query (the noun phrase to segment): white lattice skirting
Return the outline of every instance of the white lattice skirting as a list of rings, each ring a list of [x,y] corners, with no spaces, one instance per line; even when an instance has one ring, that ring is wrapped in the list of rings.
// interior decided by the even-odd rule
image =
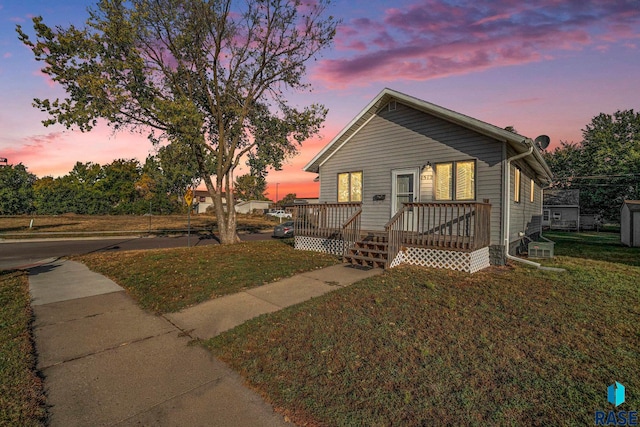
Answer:
[[[396,256],[390,266],[391,268],[401,264],[407,264],[438,268],[442,268],[473,273],[490,266],[489,255],[489,248],[487,247],[471,252],[448,251],[414,247],[407,247]]]
[[[344,250],[345,242],[342,240],[301,236],[294,236],[294,249],[307,250],[342,256]]]

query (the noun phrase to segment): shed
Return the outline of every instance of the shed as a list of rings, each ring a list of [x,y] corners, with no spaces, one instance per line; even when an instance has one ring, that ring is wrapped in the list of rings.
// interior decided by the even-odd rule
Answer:
[[[640,200],[625,200],[621,209],[620,224],[621,222],[621,243],[628,246],[635,247],[640,247]]]

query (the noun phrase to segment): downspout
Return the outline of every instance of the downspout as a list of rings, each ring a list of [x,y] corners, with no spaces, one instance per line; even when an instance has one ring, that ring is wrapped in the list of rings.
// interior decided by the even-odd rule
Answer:
[[[509,242],[510,220],[510,207],[511,203],[510,196],[510,168],[511,162],[525,157],[533,153],[534,145],[530,140],[524,140],[529,142],[529,149],[527,152],[516,155],[506,159],[505,179],[506,185],[506,189],[504,199],[505,214],[503,224],[504,241],[503,242],[505,253],[507,259],[526,264],[537,268],[543,270],[559,272],[567,271],[561,268],[546,267],[536,262],[516,257],[509,254]]]
[[[511,162],[525,157],[533,153],[534,145],[528,139],[523,142],[528,142],[529,148],[527,152],[515,155],[506,159],[505,176],[504,182],[506,183],[505,186],[503,206],[504,206],[503,235],[503,243],[505,254],[508,259],[514,259],[509,254],[509,242],[510,220],[510,207],[511,203],[510,196],[510,170]]]

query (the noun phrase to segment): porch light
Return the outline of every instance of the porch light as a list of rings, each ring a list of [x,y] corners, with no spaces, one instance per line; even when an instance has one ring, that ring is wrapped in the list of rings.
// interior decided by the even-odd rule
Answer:
[[[422,166],[422,171],[426,171],[427,169],[432,167],[432,166],[431,162],[427,162],[426,164]]]

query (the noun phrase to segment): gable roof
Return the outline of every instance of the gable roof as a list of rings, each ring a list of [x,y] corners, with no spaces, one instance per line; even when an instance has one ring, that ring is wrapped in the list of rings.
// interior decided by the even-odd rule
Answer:
[[[503,141],[509,144],[517,154],[526,153],[532,145],[534,148],[531,156],[527,156],[524,160],[532,167],[540,180],[550,182],[552,173],[531,139],[506,130],[490,124],[456,112],[388,88],[385,88],[336,136],[302,169],[308,172],[319,173],[319,167],[356,134],[367,122],[373,118],[380,109],[390,101],[394,100],[420,111],[474,131],[499,141]]]
[[[623,204],[623,208],[626,205],[630,211],[635,212],[636,212],[640,211],[640,200],[625,200]]]

